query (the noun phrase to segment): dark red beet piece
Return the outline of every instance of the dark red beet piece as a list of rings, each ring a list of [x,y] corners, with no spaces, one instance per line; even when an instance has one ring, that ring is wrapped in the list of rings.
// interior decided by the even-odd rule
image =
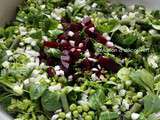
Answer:
[[[59,43],[51,41],[45,41],[44,43],[44,47],[55,48],[59,47]]]
[[[48,59],[47,57],[47,65],[51,66],[54,65],[55,61],[54,63],[54,59],[49,57]]]
[[[51,77],[52,77],[56,74],[54,69],[51,67],[50,66],[47,70],[48,76]]]
[[[101,55],[98,59],[98,61],[102,68],[106,68],[105,69],[114,73],[118,72],[119,68],[120,70],[120,65],[114,61],[114,60],[110,58],[106,58],[102,56]]]
[[[87,59],[86,59],[82,61],[81,65],[80,65],[83,70],[90,70],[92,68],[93,64],[93,62]]]
[[[83,28],[83,27],[81,23],[72,23],[69,28],[70,31],[77,32],[82,30]]]
[[[67,50],[71,49],[71,47],[69,43],[70,42],[68,42],[60,44],[60,49],[63,50]]]
[[[107,39],[100,34],[101,33],[96,32],[96,38],[98,42],[104,45],[106,44],[107,40]]]

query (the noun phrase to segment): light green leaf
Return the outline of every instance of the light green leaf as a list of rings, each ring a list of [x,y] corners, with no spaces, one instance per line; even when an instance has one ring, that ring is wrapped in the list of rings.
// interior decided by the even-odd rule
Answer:
[[[140,70],[139,70],[131,72],[131,74],[129,75],[132,81],[133,81],[143,87],[147,90],[149,91],[153,91],[154,85],[154,79],[153,75],[146,70],[144,69]]]
[[[51,30],[47,31],[53,36],[56,36],[63,33],[63,31],[61,30],[55,29],[56,30]]]
[[[60,58],[61,54],[61,51],[59,49],[51,48],[48,50],[48,53],[52,56],[56,58]]]
[[[118,113],[114,112],[110,112],[106,111],[107,112],[101,112],[99,120],[110,120],[117,119],[119,117]]]
[[[129,80],[130,78],[129,77],[130,71],[131,73],[130,69],[129,69],[125,67],[123,68],[122,68],[118,71],[117,75],[119,79],[124,80]]]
[[[144,99],[144,113],[148,115],[153,114],[151,113],[156,113],[160,111],[160,98],[156,95],[147,95],[149,96],[145,96]]]
[[[47,85],[45,84],[40,83],[42,84],[32,84],[30,87],[30,91],[29,89],[30,93],[30,96],[32,100],[36,100],[40,97],[41,97],[43,93],[44,93],[47,88]]]
[[[58,92],[54,92],[46,91],[45,92],[42,96],[41,101],[41,103],[44,109],[48,111],[56,111],[56,110],[61,108],[62,105],[61,104],[60,94]]]
[[[160,25],[158,25],[152,24],[152,27],[157,30],[160,30]]]
[[[100,108],[103,104],[105,100],[105,94],[102,89],[98,89],[100,90],[97,90],[97,92],[89,98],[89,104],[92,109],[96,109],[94,110],[100,109]]]

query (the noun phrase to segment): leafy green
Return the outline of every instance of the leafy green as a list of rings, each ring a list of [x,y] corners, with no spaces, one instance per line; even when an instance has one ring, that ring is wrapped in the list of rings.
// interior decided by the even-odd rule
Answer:
[[[41,102],[41,103],[44,109],[48,111],[52,111],[52,112],[56,110],[61,108],[62,105],[61,104],[60,93],[56,92],[44,91],[46,92],[42,95]]]
[[[32,32],[30,36],[35,39],[42,39],[42,32],[43,31],[39,30],[33,33]]]
[[[149,91],[153,91],[154,87],[154,78],[152,74],[146,70],[145,69],[141,69],[141,71],[139,68],[139,70],[131,72],[131,74],[129,76],[133,82],[134,82],[143,87],[147,90]]]
[[[135,43],[138,39],[138,36],[135,34],[131,33],[125,34],[119,33],[115,33],[113,36],[114,42],[118,44],[119,45],[123,46],[124,47],[129,47]]]
[[[123,68],[122,68],[118,71],[117,75],[119,79],[124,80],[129,80],[130,79],[129,74],[131,73],[130,69],[129,69],[125,67]]]
[[[51,30],[47,31],[53,36],[56,36],[63,33],[63,31],[61,30],[55,29],[56,30]]]
[[[96,93],[91,96],[90,96],[89,100],[89,104],[91,108],[96,110],[100,109],[100,108],[103,104],[105,101],[105,94],[103,90],[102,89],[98,89]]]
[[[69,112],[69,106],[67,98],[68,97],[64,94],[66,93],[61,93],[61,100],[63,108],[65,112]]]
[[[150,114],[159,112],[160,110],[160,98],[156,95],[148,95],[144,97],[144,112],[146,115],[150,115]]]
[[[97,29],[102,32],[112,32],[116,31],[119,27],[119,22],[117,20],[113,19],[107,19],[103,21],[101,21],[102,23],[101,24],[97,26]]]
[[[48,52],[51,56],[56,58],[60,58],[61,54],[61,51],[59,49],[51,48],[48,50]]]
[[[107,112],[101,112],[99,120],[115,120],[115,119],[119,118],[119,116],[117,112],[111,112],[105,111]]]
[[[160,113],[154,113],[150,115],[149,115],[147,119],[148,120],[160,120]]]
[[[9,73],[8,74],[13,76],[19,81],[23,80],[29,77],[30,74],[32,70],[24,65],[24,64],[17,63],[13,63],[10,68],[9,71]]]
[[[29,90],[30,92],[30,96],[32,100],[36,100],[40,97],[42,96],[42,95],[45,91],[47,89],[47,85],[45,84],[39,83],[41,84],[33,84],[31,85]]]

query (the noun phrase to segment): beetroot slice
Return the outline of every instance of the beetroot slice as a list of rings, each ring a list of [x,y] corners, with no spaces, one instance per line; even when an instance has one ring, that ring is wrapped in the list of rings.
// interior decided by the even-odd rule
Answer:
[[[54,69],[51,67],[50,66],[47,70],[48,76],[51,77],[52,77],[56,74]]]
[[[59,43],[51,41],[45,41],[44,43],[44,47],[55,48],[59,47]]]
[[[106,58],[102,56],[98,58],[99,63],[103,69],[104,67],[105,69],[114,73],[118,72],[119,68],[120,70],[120,65],[114,61],[114,60],[110,58]]]

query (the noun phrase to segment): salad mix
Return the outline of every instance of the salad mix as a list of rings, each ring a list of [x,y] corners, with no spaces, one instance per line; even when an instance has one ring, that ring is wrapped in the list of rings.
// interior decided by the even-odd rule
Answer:
[[[0,29],[0,103],[7,112],[16,120],[160,120],[160,32],[160,10],[148,11],[141,5],[127,6],[120,4],[112,4],[105,0],[27,0],[19,7],[15,21],[8,25]]]

